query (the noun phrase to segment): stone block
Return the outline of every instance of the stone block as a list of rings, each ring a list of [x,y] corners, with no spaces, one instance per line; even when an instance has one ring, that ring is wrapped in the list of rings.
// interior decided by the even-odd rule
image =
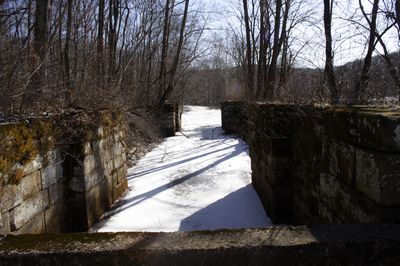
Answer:
[[[38,170],[29,174],[23,178],[22,179],[18,185],[18,191],[21,195],[23,200],[24,200],[32,196],[40,191],[42,186],[41,177],[41,172]]]
[[[289,138],[287,137],[271,137],[270,140],[270,147],[269,145],[270,153],[275,157],[291,157],[291,143]]]
[[[23,167],[23,171],[27,174],[29,174],[38,170],[42,168],[43,166],[43,156],[42,156],[38,154],[35,158],[25,165]]]
[[[107,206],[111,206],[114,202],[115,201],[114,198],[113,193],[114,193],[113,189],[114,183],[114,177],[112,175],[108,175],[104,178],[106,179],[107,186],[106,184],[107,190]]]
[[[20,193],[17,185],[11,184],[5,187],[1,196],[0,206],[0,210],[1,212],[5,212],[13,208],[23,202],[23,198],[21,193]]]
[[[113,142],[114,142],[113,140],[108,137],[97,141],[95,141],[93,142],[93,146],[98,147],[95,149],[101,153],[101,154],[104,153],[105,150],[110,150]]]
[[[33,197],[26,200],[12,210],[11,215],[10,221],[11,225],[11,229],[14,230],[21,228],[25,224],[39,214],[43,212],[49,205],[49,200],[48,191],[46,190],[37,194]]]
[[[111,148],[107,148],[109,149],[104,149],[103,153],[101,153],[101,156],[103,165],[109,163],[110,161],[111,163],[113,158]]]
[[[126,152],[122,152],[121,154],[121,158],[124,164],[125,163],[127,162],[127,153]]]
[[[343,215],[343,221],[348,223],[353,222],[374,222],[378,221],[379,213],[377,213],[375,208],[373,208],[373,203],[368,198],[359,196],[355,191],[350,189],[350,187],[340,181],[335,177],[328,174],[322,174],[320,180],[320,186],[321,200],[325,203],[327,208],[332,212]],[[335,221],[329,221],[332,223]]]
[[[85,156],[90,155],[92,155],[94,152],[94,150],[92,146],[92,143],[88,141],[89,142],[85,142],[83,145],[83,149],[84,153]]]
[[[251,140],[250,145],[250,151],[252,159],[253,159],[260,163],[260,164],[265,162],[266,163],[265,159],[267,155],[270,151],[270,138],[265,136],[256,136]]]
[[[88,176],[93,173],[98,166],[101,162],[98,162],[95,155],[87,155],[89,156],[85,156],[83,163],[83,172],[84,176]]]
[[[84,177],[85,186],[85,190],[88,191],[92,189],[92,188],[96,186],[100,183],[105,179],[105,175],[103,171],[101,171],[101,169],[96,170],[98,171],[93,171],[92,173]]]
[[[11,232],[10,221],[10,214],[9,212],[5,212],[0,215],[1,221],[1,223],[0,234],[3,235],[9,234]]]
[[[60,181],[53,185],[49,187],[49,195],[50,205],[53,205],[59,202],[59,201],[63,201],[64,195],[64,185],[61,179]]]
[[[269,167],[274,170],[287,170],[291,169],[292,165],[292,161],[291,158],[287,157],[279,156],[268,155],[266,161],[262,161],[261,163],[262,163],[266,162]]]
[[[56,164],[51,164],[42,169],[41,173],[42,179],[42,188],[45,189],[52,185],[56,183],[61,179],[63,178],[63,171],[62,164],[60,163],[54,163]]]
[[[221,105],[221,113],[222,127],[227,134],[238,134],[243,137],[247,138],[249,132],[248,127],[249,129],[248,120],[248,106],[246,103],[238,101],[232,101],[228,102],[223,102]]]
[[[383,205],[396,205],[400,204],[400,155],[389,153],[384,153],[371,150],[357,149],[356,152],[356,179],[355,181],[356,189],[366,195],[371,199]]]
[[[46,233],[61,233],[65,232],[65,222],[66,220],[64,215],[65,213],[65,209],[64,202],[60,201],[56,204],[51,206],[44,212],[46,229],[45,228]]]
[[[94,187],[86,193],[87,215],[87,219],[89,227],[93,225],[104,213],[109,207],[108,204],[108,189],[107,180],[104,180],[104,181]]]
[[[46,152],[47,163],[50,164],[54,164],[58,163],[62,161],[61,152],[58,150],[51,150]]]
[[[120,167],[124,165],[125,161],[124,163],[124,160],[123,160],[121,155],[119,155],[115,157],[114,160],[114,165],[115,169],[119,169]]]
[[[26,234],[42,234],[46,232],[44,216],[44,213],[41,213],[39,214],[28,221],[27,223],[17,230],[12,232],[12,234],[19,234],[17,235]]]
[[[120,155],[125,152],[125,149],[121,142],[116,142],[114,143],[113,144],[111,150],[111,154],[113,158],[114,158],[119,155]]]
[[[324,165],[322,170],[336,177],[342,181],[349,185],[353,185],[353,175],[355,164],[355,149],[352,145],[339,141],[334,140],[329,138],[324,138],[323,144],[324,148],[322,161]]]
[[[269,183],[274,187],[286,187],[290,185],[292,181],[292,173],[291,169],[287,170],[270,170],[268,173],[269,178],[268,179]]]
[[[114,167],[114,161],[112,160],[110,161],[109,161],[103,164],[104,170],[104,174],[107,175],[112,175],[113,173],[115,168]]]
[[[22,178],[18,185],[12,184],[6,186],[2,194],[0,205],[0,211],[3,212],[11,209],[23,202],[26,199],[32,196],[40,191],[42,186],[40,172],[38,169],[37,171],[33,172]]]
[[[333,109],[329,112],[327,112],[325,117],[326,133],[341,140],[363,146],[383,151],[400,152],[400,121],[399,112],[394,112],[389,109],[380,109],[368,107],[354,107],[352,108],[341,108]]]

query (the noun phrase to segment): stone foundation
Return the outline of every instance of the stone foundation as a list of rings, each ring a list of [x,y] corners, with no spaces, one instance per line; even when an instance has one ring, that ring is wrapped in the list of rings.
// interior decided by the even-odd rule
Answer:
[[[248,134],[248,104],[243,102],[237,101],[232,101],[230,102],[225,102],[221,103],[222,127],[227,134],[239,134],[242,138],[246,139]]]
[[[249,108],[249,135],[248,139],[252,164],[252,175],[253,183],[271,219],[276,223],[316,224],[331,223],[388,222],[400,222],[400,111],[367,107],[336,108],[274,104],[251,104]],[[236,123],[245,124],[246,120]]]
[[[0,240],[0,257],[1,265],[148,265],[279,265],[394,265],[400,264],[400,231],[398,225],[372,225],[365,224],[361,225],[340,225],[305,227],[282,227],[276,226],[266,229],[228,230],[210,232],[172,233],[126,233],[90,234],[47,235],[29,236],[9,236]]]
[[[121,116],[106,111],[89,115],[83,114],[65,115],[49,118],[36,118],[21,122],[0,125],[0,136],[4,141],[0,147],[0,176],[2,181],[0,188],[1,234],[21,234],[52,233],[88,230],[122,193],[127,188],[126,173],[126,157],[124,139],[124,124]]]
[[[175,135],[175,133],[181,131],[181,125],[182,107],[176,102],[168,102],[163,105],[163,107],[161,117],[160,122],[161,120],[161,131],[164,137],[176,136]]]

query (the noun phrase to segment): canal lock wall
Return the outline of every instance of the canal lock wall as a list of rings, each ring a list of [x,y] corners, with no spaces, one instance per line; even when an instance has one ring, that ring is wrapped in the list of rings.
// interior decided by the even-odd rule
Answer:
[[[361,106],[347,107],[303,106],[283,104],[230,102],[222,105],[223,127],[234,133],[243,134],[243,127],[233,126],[235,124],[248,126],[245,134],[248,140],[252,165],[252,181],[269,216],[276,223],[305,224],[386,222],[398,222],[400,218],[400,112],[394,108]],[[247,113],[247,121],[242,120],[242,113]],[[235,109],[244,109],[238,113],[229,111]]]

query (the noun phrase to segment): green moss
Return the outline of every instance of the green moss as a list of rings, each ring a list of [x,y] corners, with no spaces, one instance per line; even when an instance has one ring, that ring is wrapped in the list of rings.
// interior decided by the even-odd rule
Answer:
[[[106,110],[89,113],[64,114],[49,118],[42,118],[32,119],[28,121],[0,125],[0,176],[2,176],[1,184],[17,184],[24,176],[22,171],[17,171],[23,166],[29,163],[40,154],[44,155],[55,147],[67,147],[72,143],[83,143],[87,141],[97,140],[111,135],[126,129],[126,123],[124,117],[121,112],[114,112]],[[104,131],[101,137],[99,134],[99,126]],[[43,165],[46,166],[47,162],[46,156],[44,156]]]
[[[39,154],[44,150],[50,149],[53,144],[47,138],[43,138],[43,136],[48,136],[52,130],[52,124],[48,121],[40,121],[38,120],[33,122],[23,122],[0,125],[0,139],[4,140],[0,144],[0,171],[3,175],[3,180],[1,180],[3,185],[10,183],[18,184],[24,175],[22,171],[14,168],[18,165],[24,166],[30,162]]]

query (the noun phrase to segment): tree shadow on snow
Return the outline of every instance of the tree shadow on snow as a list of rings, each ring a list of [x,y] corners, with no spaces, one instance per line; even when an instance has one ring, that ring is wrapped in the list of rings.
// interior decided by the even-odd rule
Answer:
[[[244,150],[242,145],[238,144],[234,146],[235,150],[232,152],[226,155],[204,167],[193,172],[171,181],[169,183],[165,184],[147,192],[141,194],[130,198],[124,199],[114,204],[111,208],[101,219],[98,226],[95,227],[99,228],[105,224],[110,217],[142,202],[153,197],[158,194],[181,184],[197,176],[198,176],[217,165],[246,151],[247,147]],[[233,147],[232,146],[222,149],[198,156],[199,157],[206,156],[212,153],[218,152]],[[192,158],[187,160],[194,160]]]
[[[222,229],[256,228],[263,228],[272,225],[272,223],[266,215],[253,187],[250,183],[249,185],[240,189],[213,203],[181,221],[179,231],[211,230]],[[260,204],[256,208],[254,204]]]
[[[236,144],[234,145],[230,145],[226,147],[219,149],[215,150],[195,156],[190,157],[179,161],[157,167],[152,168],[144,171],[138,172],[133,173],[127,176],[128,181],[129,180],[134,179],[142,176],[160,171],[183,164],[189,162],[193,160],[199,159],[203,157],[229,149],[233,148],[238,149],[238,146],[240,146],[240,144]],[[244,152],[248,152],[247,148],[243,150]],[[219,142],[216,146],[220,145]]]

